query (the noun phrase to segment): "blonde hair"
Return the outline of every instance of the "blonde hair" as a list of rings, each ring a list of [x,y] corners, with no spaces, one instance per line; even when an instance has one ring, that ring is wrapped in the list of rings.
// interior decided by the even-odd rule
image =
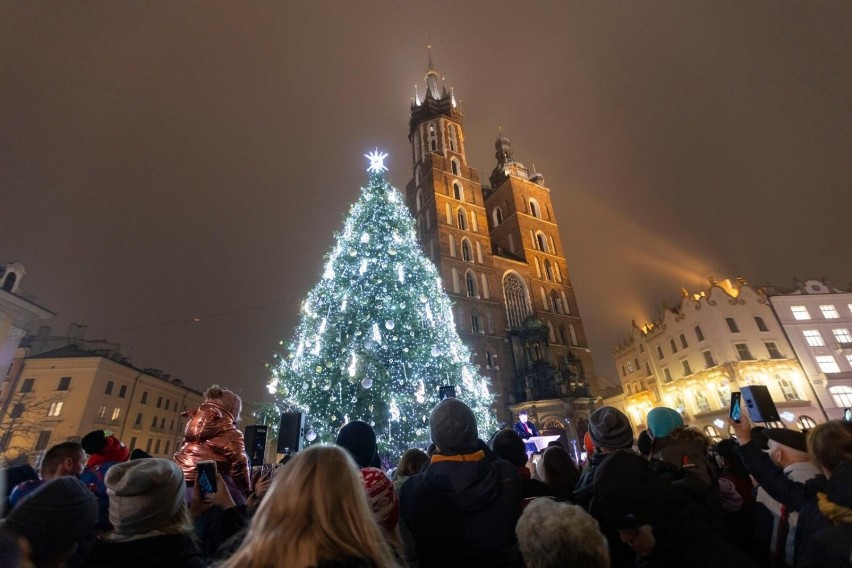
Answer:
[[[224,564],[222,568],[309,568],[326,561],[351,557],[363,558],[373,562],[379,568],[394,568],[398,566],[369,508],[357,467],[352,459],[343,449],[332,446],[312,446],[278,471],[269,491],[253,518],[245,539],[236,553]]]
[[[817,426],[809,432],[807,439],[807,446],[817,465],[829,473],[844,461],[852,460],[852,423],[839,420],[832,420]]]

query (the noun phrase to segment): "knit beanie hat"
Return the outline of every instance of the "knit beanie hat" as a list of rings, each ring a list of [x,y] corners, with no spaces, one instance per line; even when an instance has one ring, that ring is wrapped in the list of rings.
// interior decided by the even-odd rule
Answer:
[[[648,413],[646,421],[650,435],[655,439],[666,437],[676,428],[684,425],[682,417],[676,410],[666,407],[655,407]]]
[[[109,501],[109,519],[118,534],[125,535],[142,534],[159,528],[169,523],[184,505],[185,483],[182,471],[173,461],[159,458],[151,458],[125,462],[112,466],[107,473],[105,479]]]
[[[594,471],[594,499],[590,513],[596,518],[617,528],[632,528],[651,523],[655,507],[662,503],[656,503],[653,479],[646,459],[630,451],[620,451],[610,454]]]
[[[603,406],[592,413],[589,420],[589,431],[592,440],[598,449],[603,447],[616,449],[633,447],[633,432],[628,417],[616,408],[609,406]]]
[[[204,402],[214,404],[227,412],[236,420],[239,416],[241,412],[241,399],[237,394],[229,390],[223,388],[218,385],[213,385],[204,393],[206,401]]]
[[[381,469],[370,467],[360,469],[361,475],[369,506],[377,523],[388,533],[392,533],[396,527],[399,519],[399,501],[393,484]]]
[[[128,448],[117,438],[111,435],[107,436],[103,430],[96,430],[87,434],[82,438],[81,443],[84,450],[89,456],[87,463],[87,467],[92,467],[99,464],[109,462],[122,462],[127,460],[130,452]]]
[[[335,445],[342,447],[351,455],[360,468],[374,466],[377,455],[377,445],[375,432],[371,426],[365,422],[359,420],[355,420],[347,423],[339,430]]]
[[[455,398],[447,398],[437,404],[430,415],[430,428],[432,440],[443,454],[456,454],[475,449],[478,436],[476,420],[472,410],[463,402]]]
[[[17,506],[11,513],[2,528],[26,538],[33,552],[36,565],[58,558],[86,537],[87,533],[93,529],[98,516],[98,505],[94,494],[79,480],[70,476],[63,476],[44,483]]]

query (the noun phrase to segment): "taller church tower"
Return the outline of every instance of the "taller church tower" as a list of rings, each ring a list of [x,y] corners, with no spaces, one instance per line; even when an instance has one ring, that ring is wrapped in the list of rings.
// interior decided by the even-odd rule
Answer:
[[[406,202],[416,218],[418,236],[426,254],[432,259],[454,304],[454,315],[458,332],[471,351],[481,373],[491,379],[499,419],[514,421],[518,410],[525,407],[540,429],[554,431],[564,429],[568,417],[581,432],[599,389],[570,279],[548,189],[541,174],[531,171],[514,160],[509,140],[500,134],[495,145],[497,164],[489,179],[490,186],[483,184],[479,171],[467,164],[462,110],[432,62],[431,52],[425,76],[426,89],[422,99],[416,89],[411,105],[409,138],[412,152],[413,177],[406,187]]]

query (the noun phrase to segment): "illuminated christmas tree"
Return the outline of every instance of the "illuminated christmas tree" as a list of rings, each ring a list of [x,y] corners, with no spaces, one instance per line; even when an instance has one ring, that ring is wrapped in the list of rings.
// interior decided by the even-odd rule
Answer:
[[[470,354],[455,330],[450,303],[435,266],[422,252],[415,235],[414,222],[399,192],[384,179],[384,154],[374,153],[370,157],[369,180],[358,201],[352,206],[336,245],[327,257],[322,279],[310,292],[302,305],[300,322],[285,354],[279,356],[269,386],[281,411],[301,411],[307,415],[306,438],[309,443],[332,443],[339,428],[349,420],[363,420],[374,427],[382,451],[397,457],[408,447],[423,446],[429,440],[428,415],[439,400],[439,388],[454,385],[457,396],[475,411],[481,432],[488,433],[495,428],[489,384],[470,362]]]

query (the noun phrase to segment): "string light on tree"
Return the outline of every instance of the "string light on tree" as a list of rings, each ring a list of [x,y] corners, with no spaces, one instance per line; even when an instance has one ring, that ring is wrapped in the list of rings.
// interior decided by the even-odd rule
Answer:
[[[300,321],[282,356],[276,357],[269,386],[281,411],[305,411],[313,443],[331,443],[345,420],[361,420],[374,425],[381,450],[397,458],[406,448],[425,445],[429,438],[428,425],[423,419],[437,403],[440,385],[456,384],[459,397],[475,411],[481,432],[492,431],[496,426],[491,409],[492,401],[487,382],[470,362],[470,354],[456,333],[450,304],[434,265],[423,253],[416,238],[415,224],[400,194],[384,179],[386,153],[376,151],[369,153],[368,181],[350,212],[325,263],[321,277],[302,304]]]

